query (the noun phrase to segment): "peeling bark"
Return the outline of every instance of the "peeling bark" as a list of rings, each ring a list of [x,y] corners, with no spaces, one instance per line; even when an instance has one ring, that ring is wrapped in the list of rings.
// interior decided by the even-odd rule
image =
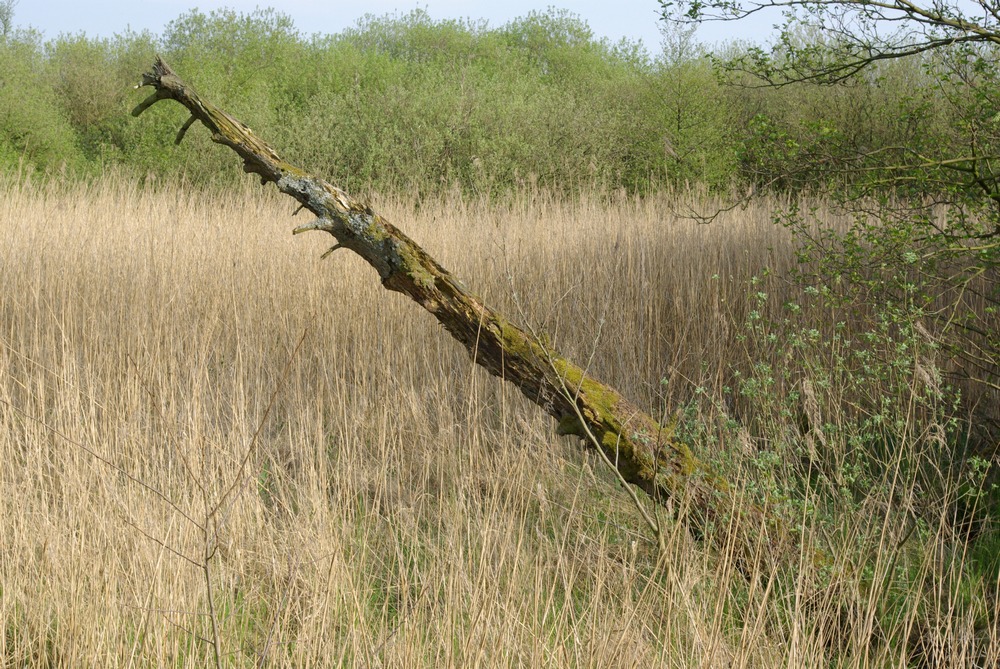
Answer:
[[[337,242],[331,249],[345,248],[355,252],[376,270],[385,288],[406,295],[433,315],[471,354],[475,362],[493,374],[515,385],[529,399],[559,421],[559,432],[588,440],[587,427],[625,481],[641,489],[662,504],[681,495],[692,512],[682,515],[694,535],[701,537],[710,524],[717,528],[716,536],[730,536],[724,526],[747,525],[722,517],[730,489],[726,482],[692,454],[687,446],[671,438],[672,427],[663,427],[612,388],[588,376],[580,367],[560,356],[550,344],[535,337],[488,306],[395,226],[341,189],[284,161],[274,150],[255,135],[249,127],[202,98],[186,84],[158,57],[151,72],[145,73],[140,84],[156,90],[132,111],[135,117],[160,100],[176,100],[192,113],[176,137],[177,144],[195,121],[200,121],[212,134],[213,140],[234,150],[243,160],[243,170],[258,175],[262,184],[272,183],[318,217],[293,231],[297,233],[314,230],[329,232]],[[759,548],[760,535],[739,541],[744,549]]]

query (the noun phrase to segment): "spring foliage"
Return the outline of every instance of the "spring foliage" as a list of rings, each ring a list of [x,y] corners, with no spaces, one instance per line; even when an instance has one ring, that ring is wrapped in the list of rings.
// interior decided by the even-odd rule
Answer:
[[[235,180],[221,151],[179,151],[171,142],[182,112],[158,116],[162,131],[132,124],[127,116],[136,75],[158,52],[193,81],[288,155],[288,159],[354,190],[439,192],[458,188],[467,193],[497,194],[533,186],[569,194],[585,190],[647,192],[671,185],[697,183],[723,189],[742,184],[772,184],[786,162],[815,150],[814,129],[822,127],[829,142],[892,143],[915,135],[939,137],[950,121],[948,112],[929,104],[933,90],[921,84],[934,76],[918,64],[895,63],[864,82],[825,89],[748,90],[720,84],[706,50],[684,29],[664,25],[663,42],[652,55],[641,44],[598,39],[583,20],[563,10],[532,14],[499,27],[476,22],[436,20],[419,10],[403,15],[363,18],[355,27],[333,35],[304,35],[287,16],[273,10],[201,12],[193,9],[167,25],[161,34],[125,32],[108,39],[66,34],[47,42],[30,30],[12,29],[0,39],[0,110],[0,163],[44,172],[66,169],[86,176],[114,164],[143,176],[183,176],[196,184]],[[816,184],[823,179],[812,174],[803,183]],[[734,53],[747,51],[738,44],[725,47]]]

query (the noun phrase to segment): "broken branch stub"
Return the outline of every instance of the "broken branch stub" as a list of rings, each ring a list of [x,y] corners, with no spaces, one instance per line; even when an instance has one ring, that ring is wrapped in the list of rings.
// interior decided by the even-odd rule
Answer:
[[[318,218],[295,229],[295,233],[318,229],[329,233],[337,240],[333,248],[351,249],[376,270],[386,288],[406,295],[433,315],[470,353],[475,361],[492,374],[514,384],[529,399],[559,421],[559,432],[588,440],[588,429],[625,481],[640,488],[662,503],[681,494],[691,512],[683,515],[694,535],[701,536],[711,523],[717,528],[716,536],[728,535],[724,528],[740,524],[724,518],[729,485],[695,457],[687,446],[671,438],[671,429],[662,426],[612,388],[590,377],[581,368],[561,356],[547,343],[531,335],[488,306],[402,232],[368,207],[337,187],[282,160],[274,150],[255,135],[249,127],[202,98],[186,84],[158,57],[151,72],[144,74],[140,86],[154,87],[154,92],[132,111],[135,117],[160,100],[174,100],[190,110],[191,117],[178,134],[178,142],[194,121],[200,121],[212,134],[213,140],[231,148],[242,158],[244,171],[259,175],[263,184],[271,182]]]

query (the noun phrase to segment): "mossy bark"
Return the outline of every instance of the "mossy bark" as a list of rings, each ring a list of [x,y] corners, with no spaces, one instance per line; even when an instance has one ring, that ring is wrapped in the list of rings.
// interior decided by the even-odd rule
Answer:
[[[324,230],[337,239],[335,247],[353,250],[376,270],[386,288],[406,295],[431,313],[470,353],[477,364],[518,387],[525,396],[559,421],[560,432],[587,439],[587,427],[625,481],[638,487],[662,503],[681,494],[695,513],[684,514],[694,534],[701,536],[708,525],[732,526],[720,518],[729,489],[725,481],[700,462],[685,445],[671,438],[671,430],[660,425],[614,389],[588,376],[581,368],[559,355],[554,349],[489,307],[406,235],[367,206],[334,185],[290,165],[240,121],[201,98],[158,58],[139,86],[153,87],[156,91],[133,110],[135,117],[160,100],[175,100],[191,111],[191,117],[178,134],[177,143],[195,120],[211,130],[213,140],[231,148],[243,159],[243,170],[260,176],[262,184],[272,183],[318,217],[295,231]]]

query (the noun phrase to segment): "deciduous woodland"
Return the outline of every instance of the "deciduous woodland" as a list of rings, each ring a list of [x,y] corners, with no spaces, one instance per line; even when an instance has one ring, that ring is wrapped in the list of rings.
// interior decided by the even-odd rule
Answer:
[[[998,269],[992,43],[957,39],[897,58],[860,23],[850,40],[836,41],[809,21],[854,8],[852,1],[812,4],[771,49],[745,44],[702,47],[685,26],[736,4],[665,7],[663,48],[602,42],[573,14],[550,9],[501,26],[435,20],[424,12],[368,19],[339,35],[305,35],[278,11],[185,13],[158,34],[42,37],[16,25],[16,3],[0,1],[0,533],[0,657],[4,666],[676,666],[985,667],[1000,664],[1000,566]],[[852,73],[861,43],[888,54]],[[975,31],[931,14],[934,29]],[[624,423],[599,420],[607,408],[630,412]],[[159,53],[176,72],[149,69]]]
[[[588,26],[566,12],[535,13],[501,27],[436,20],[422,12],[363,20],[354,28],[337,35],[309,35],[274,10],[245,15],[222,10],[208,14],[192,11],[177,18],[158,35],[127,31],[107,40],[67,34],[48,41],[29,30],[12,28],[0,44],[0,68],[5,73],[0,102],[5,113],[0,130],[0,160],[4,165],[96,175],[110,165],[126,166],[142,177],[183,178],[197,185],[236,182],[225,152],[207,150],[211,140],[194,132],[187,147],[176,149],[172,139],[185,117],[179,108],[135,124],[128,113],[135,104],[130,89],[158,52],[188,83],[240,118],[296,165],[356,193],[396,191],[431,195],[455,188],[479,196],[536,187],[566,195],[594,189],[646,193],[670,185],[698,184],[723,189],[770,184],[800,158],[814,158],[846,146],[888,147],[910,144],[928,152],[959,142],[964,89],[958,81],[942,80],[948,63],[932,58],[887,63],[872,76],[833,87],[787,87],[776,90],[728,85],[714,71],[708,49],[680,27],[665,26],[663,49],[652,54],[632,43],[610,44],[596,39]],[[735,56],[746,51],[737,42],[716,50],[716,57]],[[797,182],[820,186],[820,169]]]

